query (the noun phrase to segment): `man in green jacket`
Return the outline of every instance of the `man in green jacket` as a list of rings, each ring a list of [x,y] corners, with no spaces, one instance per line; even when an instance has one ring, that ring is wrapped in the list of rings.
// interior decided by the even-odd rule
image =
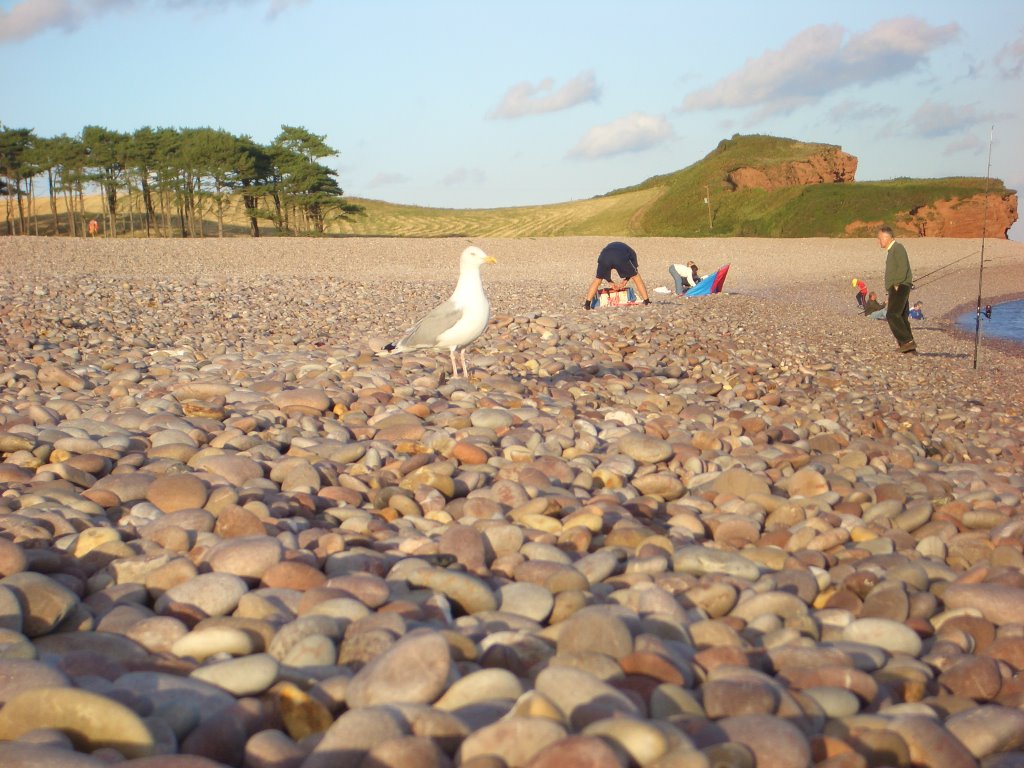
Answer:
[[[909,321],[909,298],[912,281],[912,273],[906,249],[902,244],[896,241],[891,228],[887,226],[881,226],[877,234],[879,246],[887,251],[884,282],[888,295],[886,318],[891,331],[897,342],[899,351],[905,353],[916,352],[916,345]]]

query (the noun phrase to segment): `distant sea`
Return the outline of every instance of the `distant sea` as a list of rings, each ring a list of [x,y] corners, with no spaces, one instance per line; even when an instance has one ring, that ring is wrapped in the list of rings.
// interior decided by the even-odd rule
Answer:
[[[1024,345],[1024,300],[1016,300],[992,306],[992,319],[986,318],[983,314],[981,319],[982,323],[981,330],[982,338],[991,337],[1013,341]],[[976,330],[976,308],[957,318],[956,324],[959,329],[973,334]]]

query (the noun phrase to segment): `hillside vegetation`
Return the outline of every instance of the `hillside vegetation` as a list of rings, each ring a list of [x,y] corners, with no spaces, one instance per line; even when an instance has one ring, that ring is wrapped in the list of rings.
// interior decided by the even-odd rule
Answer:
[[[681,236],[843,237],[870,234],[873,223],[908,221],[914,211],[937,201],[967,198],[985,193],[987,181],[981,178],[897,179],[891,181],[809,184],[770,190],[749,188],[733,189],[727,179],[730,173],[741,167],[768,168],[802,161],[838,147],[773,137],[737,135],[720,143],[709,155],[685,169],[651,178],[639,184],[587,200],[541,206],[472,210],[423,208],[352,198],[365,212],[330,228],[349,235],[438,236],[454,235],[511,237],[572,235]],[[999,179],[988,181],[990,195],[1004,196],[1010,193]]]
[[[556,204],[488,209],[454,209],[421,207],[360,198],[344,198],[351,212],[344,218],[329,216],[324,223],[326,236],[439,237],[659,236],[664,237],[843,237],[872,235],[878,223],[890,223],[908,235],[975,236],[987,218],[989,236],[1003,236],[1016,219],[1016,195],[999,180],[978,178],[899,179],[871,182],[852,181],[857,161],[836,146],[760,135],[737,135],[723,141],[703,159],[681,170],[662,175],[590,199]],[[249,220],[240,200],[225,206],[223,221],[218,224],[209,209],[203,211],[200,236],[249,235]],[[142,204],[130,196],[123,206],[132,225],[119,231],[145,237],[144,226],[138,224]],[[101,199],[86,197],[86,216],[103,220]],[[52,234],[50,219],[37,206],[36,234]],[[736,179],[768,178],[770,189],[746,186]],[[265,225],[261,236],[281,235],[278,229]],[[981,205],[987,187],[995,206]],[[169,231],[181,231],[176,222]],[[951,218],[959,219],[955,231]]]

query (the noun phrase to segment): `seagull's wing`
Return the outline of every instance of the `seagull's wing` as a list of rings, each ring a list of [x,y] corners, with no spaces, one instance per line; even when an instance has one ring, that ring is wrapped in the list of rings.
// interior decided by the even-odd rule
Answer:
[[[406,349],[438,346],[438,337],[446,331],[452,328],[463,316],[463,309],[450,299],[436,307],[412,327],[403,339],[398,343],[397,347]]]

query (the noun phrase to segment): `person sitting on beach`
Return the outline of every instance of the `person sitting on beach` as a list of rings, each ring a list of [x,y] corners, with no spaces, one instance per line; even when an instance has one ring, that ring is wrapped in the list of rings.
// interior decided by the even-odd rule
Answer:
[[[855,298],[859,307],[863,309],[868,292],[868,290],[865,282],[857,278],[853,278],[851,285],[856,288]]]
[[[920,320],[924,320],[925,318],[923,311],[921,302],[916,302],[910,310],[909,315],[911,319]]]
[[[867,299],[864,304],[864,314],[868,317],[874,319],[885,319],[885,303],[879,303],[876,292],[870,292]]]
[[[675,293],[678,295],[684,295],[688,289],[699,283],[701,279],[699,276],[697,267],[693,261],[688,261],[685,265],[676,263],[669,266],[669,271],[675,284]]]
[[[615,241],[608,244],[601,251],[598,258],[596,274],[589,287],[583,307],[588,310],[592,308],[592,302],[602,283],[606,281],[619,290],[624,289],[630,281],[634,282],[637,290],[645,305],[650,304],[650,300],[644,283],[639,274],[637,255],[633,248],[624,243]],[[611,274],[613,270],[618,274],[619,282],[613,281]]]

